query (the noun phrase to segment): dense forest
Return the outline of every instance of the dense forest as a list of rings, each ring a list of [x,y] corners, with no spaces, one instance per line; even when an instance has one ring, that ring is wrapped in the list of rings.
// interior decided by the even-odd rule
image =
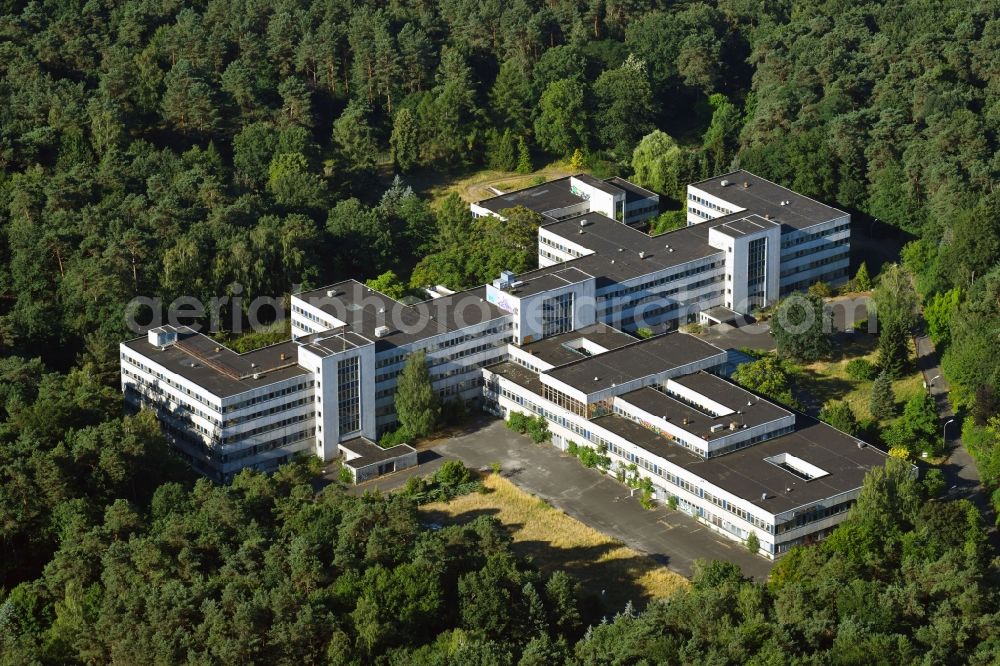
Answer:
[[[517,210],[509,227],[472,218],[457,195],[431,201],[431,189],[483,168],[525,172],[559,159],[600,175],[621,174],[663,193],[668,224],[686,182],[740,166],[853,213],[857,231],[886,224],[912,239],[902,253],[963,420],[963,436],[1000,505],[1000,120],[1000,8],[990,2],[723,0],[704,2],[637,0],[152,1],[0,0],[0,552],[0,663],[432,663],[436,664],[661,663],[988,663],[1000,653],[996,569],[975,514],[964,502],[944,502],[896,469],[875,473],[849,522],[822,546],[790,553],[767,585],[744,581],[727,565],[705,565],[686,594],[612,616],[563,574],[544,576],[513,555],[502,531],[490,520],[432,531],[418,523],[413,497],[355,499],[331,487],[316,497],[300,465],[269,478],[247,473],[227,488],[196,482],[173,460],[149,415],[121,415],[116,353],[130,299],[280,294],[345,278],[372,279],[399,294],[433,282],[465,287],[532,262],[535,216]]]

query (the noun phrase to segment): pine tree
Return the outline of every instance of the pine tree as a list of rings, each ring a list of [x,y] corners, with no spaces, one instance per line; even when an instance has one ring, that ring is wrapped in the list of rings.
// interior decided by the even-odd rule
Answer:
[[[903,374],[908,358],[908,348],[907,331],[904,323],[898,319],[892,319],[883,323],[878,342],[878,364],[881,370],[887,373],[890,378],[898,378]]]
[[[412,437],[421,437],[431,434],[437,424],[440,411],[439,399],[432,387],[424,351],[418,351],[408,356],[403,370],[399,376],[395,398],[395,405],[401,427]]]
[[[862,262],[856,274],[854,282],[855,282],[855,288],[859,291],[868,291],[872,289],[872,283],[866,263]]]
[[[502,171],[513,171],[517,163],[514,140],[513,136],[508,128],[501,134],[495,135],[491,148],[489,160],[489,165],[491,169]]]
[[[870,411],[873,417],[880,420],[885,420],[893,417],[896,413],[895,395],[890,377],[885,371],[882,371],[873,383],[870,401]]]
[[[518,141],[518,155],[517,172],[524,174],[531,173],[533,169],[530,152],[526,141],[522,135]]]
[[[394,163],[401,172],[408,172],[419,163],[419,130],[415,116],[409,108],[403,108],[398,111],[394,120],[390,141],[391,154]]]

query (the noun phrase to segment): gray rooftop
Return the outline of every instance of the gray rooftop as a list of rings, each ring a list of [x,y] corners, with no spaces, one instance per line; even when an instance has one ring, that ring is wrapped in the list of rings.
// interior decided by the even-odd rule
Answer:
[[[710,227],[733,238],[738,238],[746,235],[758,233],[769,228],[781,227],[778,223],[755,214],[748,214],[744,212],[725,216],[716,220],[706,222]]]
[[[346,329],[355,335],[349,340],[357,345],[366,339],[375,343],[377,351],[401,345],[507,316],[505,312],[485,300],[485,286],[413,304],[404,304],[374,290],[355,280],[347,281],[295,295],[296,297],[310,303],[347,324]],[[323,346],[328,339],[334,346],[328,348],[330,352],[342,351],[343,341],[325,332],[315,336],[314,343]],[[382,326],[390,328],[388,334],[378,338],[375,330]],[[336,329],[331,333],[341,333],[344,329]],[[332,291],[334,296],[326,295]]]
[[[235,395],[286,379],[308,374],[307,370],[297,365],[297,350],[295,344],[288,341],[240,354],[212,339],[187,327],[176,327],[178,341],[161,349],[149,343],[146,337],[134,339],[123,343],[128,347],[140,353],[147,358],[200,387],[210,394],[223,398]]]
[[[704,439],[712,439],[711,426],[721,423],[728,427],[732,422],[749,428],[789,416],[791,412],[767,400],[761,398],[722,378],[707,372],[698,372],[671,379],[676,383],[738,413],[722,416],[715,416],[696,405],[690,404],[682,398],[673,397],[651,388],[645,388],[622,395],[621,399],[655,416],[665,417],[672,422],[681,423],[685,417],[690,423],[684,429]]]
[[[593,422],[658,456],[686,469],[714,485],[771,513],[776,514],[812,505],[825,499],[859,488],[868,470],[884,463],[885,453],[869,445],[859,448],[856,439],[814,419],[797,415],[798,429],[794,432],[731,453],[706,460],[675,444],[658,434],[628,419],[613,414],[597,418]],[[781,453],[789,453],[826,471],[828,475],[808,481],[764,460]]]
[[[357,437],[340,443],[339,447],[347,450],[359,456],[350,460],[344,459],[343,464],[354,469],[359,469],[377,462],[381,462],[414,452],[414,448],[406,444],[401,444],[388,448],[383,448],[365,437]]]
[[[476,202],[479,205],[495,213],[518,206],[523,206],[538,213],[542,213],[584,202],[583,198],[571,192],[569,176],[537,185],[506,193]]]
[[[629,203],[654,197],[658,197],[658,194],[650,190],[641,187],[631,182],[616,176],[606,179],[606,182],[619,188],[625,192],[626,196],[626,202]]]
[[[846,213],[798,193],[744,170],[739,170],[691,184],[692,186],[746,210],[744,214],[753,213],[760,215],[770,215],[772,220],[795,229],[802,229],[847,215]],[[782,205],[782,201],[787,201],[788,205]],[[723,186],[722,181],[727,181],[727,185]]]
[[[623,188],[618,187],[608,181],[602,180],[588,174],[581,173],[573,176],[577,180],[608,194],[616,195],[624,193]]]
[[[578,351],[579,345],[573,344],[583,338],[609,351],[637,342],[635,337],[603,323],[598,323],[591,326],[542,339],[523,346],[523,350],[545,362],[555,366],[564,365],[588,357],[587,353]]]
[[[586,394],[591,394],[626,382],[661,373],[714,356],[727,354],[724,350],[685,333],[674,332],[639,341],[608,352],[583,359],[549,370],[546,374]]]
[[[593,276],[572,265],[558,264],[547,269],[534,271],[516,276],[519,283],[516,287],[507,290],[510,294],[522,297],[536,294],[592,279]]]
[[[715,255],[722,256],[723,251],[708,245],[708,228],[702,225],[695,225],[653,236],[618,222],[600,213],[588,213],[544,225],[544,229],[594,252],[593,254],[573,259],[550,267],[527,272],[525,277],[567,266],[572,266],[597,277],[598,287],[614,282],[620,282],[657,271]],[[644,253],[643,259],[638,256],[640,252]]]

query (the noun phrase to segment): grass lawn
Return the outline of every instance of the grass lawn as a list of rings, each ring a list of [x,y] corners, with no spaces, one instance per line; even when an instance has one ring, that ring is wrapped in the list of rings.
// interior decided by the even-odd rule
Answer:
[[[808,409],[811,413],[815,413],[825,402],[843,400],[849,404],[859,420],[871,419],[869,408],[872,381],[858,381],[847,375],[846,366],[849,361],[856,358],[863,358],[873,363],[877,361],[877,337],[864,333],[856,333],[850,336],[842,334],[834,344],[834,358],[797,366],[796,377],[796,396]],[[914,346],[909,341],[910,372],[892,383],[899,408],[916,393],[924,390],[920,373],[916,368]]]
[[[465,201],[470,202],[488,198],[496,195],[489,187],[495,187],[506,192],[524,188],[547,181],[571,175],[575,172],[566,161],[556,161],[529,174],[522,174],[514,172],[506,172],[484,169],[456,179],[428,187],[427,192],[433,202],[446,196],[451,192],[457,192]]]
[[[474,493],[458,497],[449,502],[428,504],[420,508],[426,519],[442,524],[466,522],[484,514],[496,517],[512,535],[514,552],[531,558],[542,571],[548,573],[562,569],[580,581],[588,592],[598,595],[605,589],[605,602],[609,610],[619,610],[630,600],[639,608],[652,598],[668,596],[689,584],[687,580],[651,559],[570,517],[536,497],[519,489],[511,482],[494,473],[483,479],[487,493]]]

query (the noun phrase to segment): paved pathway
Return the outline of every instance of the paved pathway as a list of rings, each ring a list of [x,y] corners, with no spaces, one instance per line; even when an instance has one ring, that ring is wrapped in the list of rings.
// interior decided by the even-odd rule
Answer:
[[[991,511],[981,485],[981,478],[974,460],[960,439],[961,421],[955,417],[948,397],[949,387],[941,372],[937,353],[931,340],[925,333],[919,332],[914,338],[917,355],[917,366],[922,373],[929,392],[934,398],[937,405],[942,435],[950,452],[947,460],[941,468],[949,485],[948,497],[969,499],[983,510],[988,522],[992,524]]]
[[[721,537],[704,525],[680,512],[661,507],[651,510],[643,509],[627,487],[596,471],[584,468],[575,458],[562,453],[550,445],[534,445],[530,440],[511,431],[499,420],[489,420],[474,429],[434,444],[431,450],[422,451],[422,461],[419,467],[358,486],[355,493],[377,488],[383,492],[399,487],[413,474],[428,474],[449,458],[459,459],[472,468],[488,468],[494,463],[500,463],[503,474],[524,490],[542,498],[574,518],[649,556],[680,574],[691,577],[695,559],[716,559],[730,561],[739,565],[746,575],[759,579],[766,578],[772,565],[770,561],[748,553],[743,545]]]

